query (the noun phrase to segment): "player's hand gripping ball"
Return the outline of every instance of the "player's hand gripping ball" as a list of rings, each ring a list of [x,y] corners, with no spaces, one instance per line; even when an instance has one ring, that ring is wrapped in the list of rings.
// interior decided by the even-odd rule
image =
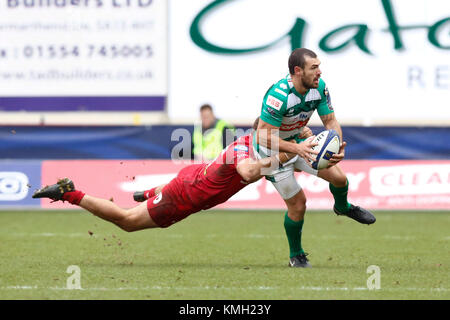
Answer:
[[[313,168],[319,170],[327,168],[329,161],[334,154],[339,152],[340,146],[340,139],[338,133],[334,130],[326,130],[319,133],[313,140],[313,142],[317,142],[319,145],[312,147],[312,149],[319,152],[317,156],[315,161],[310,161]]]

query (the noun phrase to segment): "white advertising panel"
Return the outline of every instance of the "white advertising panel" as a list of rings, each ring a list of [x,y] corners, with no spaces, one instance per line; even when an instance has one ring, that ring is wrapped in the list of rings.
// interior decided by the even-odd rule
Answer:
[[[337,118],[344,124],[372,125],[395,124],[429,125],[450,123],[450,2],[446,0],[347,0],[343,1],[327,0],[308,1],[304,0],[191,0],[171,0],[169,5],[170,21],[169,37],[170,57],[169,117],[176,120],[197,119],[199,106],[207,101],[214,106],[218,116],[242,123],[251,123],[259,114],[263,96],[269,87],[288,73],[287,60],[293,48],[306,47],[316,52],[321,62],[322,78],[328,86]],[[320,119],[315,115],[312,121],[320,124]]]
[[[146,110],[145,103],[153,104],[150,110],[163,110],[167,91],[167,2],[163,0],[1,0],[0,8],[0,109],[8,111],[22,110],[33,111],[62,111],[76,109],[73,104],[66,104],[68,99],[51,101],[52,97],[72,98],[83,97],[148,97],[148,100],[130,99],[130,103],[142,103],[142,109]],[[87,100],[87,110],[126,110],[131,106],[124,100]]]

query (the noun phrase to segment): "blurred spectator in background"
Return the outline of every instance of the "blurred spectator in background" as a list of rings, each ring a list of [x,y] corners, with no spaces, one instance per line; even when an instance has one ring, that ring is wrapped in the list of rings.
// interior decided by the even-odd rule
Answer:
[[[205,104],[200,107],[201,126],[195,126],[192,138],[192,159],[204,161],[209,161],[215,159],[226,146],[235,140],[235,130],[233,126],[222,120],[215,117],[212,106],[209,104]]]

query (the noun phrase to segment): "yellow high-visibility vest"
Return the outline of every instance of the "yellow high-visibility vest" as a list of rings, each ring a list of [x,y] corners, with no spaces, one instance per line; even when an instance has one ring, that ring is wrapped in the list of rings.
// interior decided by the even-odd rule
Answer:
[[[218,156],[223,149],[223,140],[222,133],[224,128],[228,125],[226,121],[222,120],[218,120],[214,128],[207,130],[206,135],[203,135],[201,126],[196,126],[194,130],[193,137],[193,146],[194,144],[193,154],[197,157],[203,157],[203,159],[211,160]]]

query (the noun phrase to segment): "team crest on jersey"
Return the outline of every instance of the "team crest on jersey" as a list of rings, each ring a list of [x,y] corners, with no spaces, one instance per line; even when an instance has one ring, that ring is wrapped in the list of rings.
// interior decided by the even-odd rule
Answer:
[[[332,102],[331,104],[331,99],[328,88],[326,87],[325,86],[323,93],[327,100],[327,104],[329,108],[329,109],[333,111]]]
[[[283,102],[280,100],[276,98],[271,95],[270,94],[267,98],[266,104],[271,107],[277,110],[280,110],[282,106]]]
[[[292,116],[294,114],[295,110],[294,108],[289,108],[286,114],[287,117]]]
[[[281,83],[280,86],[281,88],[287,90],[287,85],[285,83]]]

